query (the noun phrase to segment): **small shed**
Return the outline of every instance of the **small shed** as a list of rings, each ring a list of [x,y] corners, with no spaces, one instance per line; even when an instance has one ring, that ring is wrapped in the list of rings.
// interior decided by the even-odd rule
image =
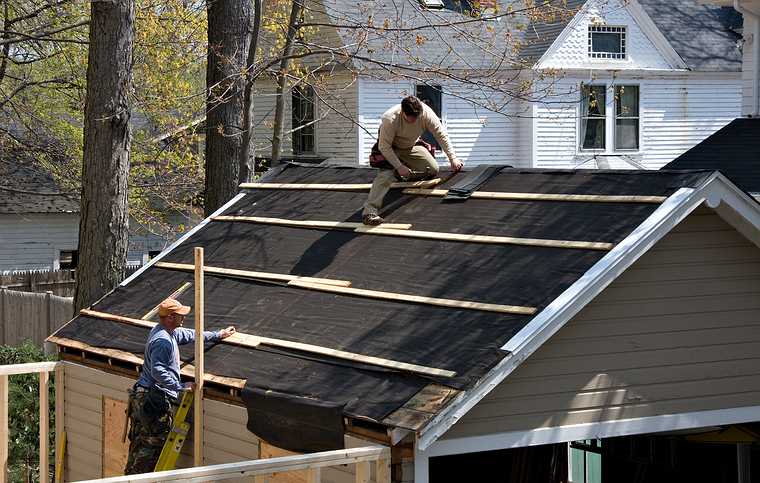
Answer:
[[[744,436],[752,432],[733,425],[760,421],[760,204],[716,171],[543,170],[484,167],[426,182],[397,185],[386,198],[383,225],[371,229],[360,224],[360,212],[375,171],[364,168],[289,164],[273,170],[257,183],[243,185],[240,194],[51,337],[67,362],[65,393],[68,479],[92,478],[119,473],[125,452],[122,436],[126,390],[135,380],[155,306],[168,295],[192,305],[192,247],[205,247],[206,325],[212,329],[234,324],[252,345],[228,340],[206,349],[205,464],[231,462],[291,452],[310,452],[372,442],[391,447],[393,481],[539,481],[592,481],[585,466],[582,480],[577,468],[601,458],[601,470],[616,482],[636,463],[654,476],[685,475],[683,461],[699,454],[701,443],[686,440],[697,433],[732,428]],[[737,472],[737,449],[732,445],[730,456],[712,460],[712,467]],[[340,481],[351,476],[334,470],[322,475],[322,481]],[[192,364],[193,348],[180,354],[185,364]],[[652,449],[643,460],[635,450],[643,444]],[[739,460],[748,467],[753,452],[745,451]]]

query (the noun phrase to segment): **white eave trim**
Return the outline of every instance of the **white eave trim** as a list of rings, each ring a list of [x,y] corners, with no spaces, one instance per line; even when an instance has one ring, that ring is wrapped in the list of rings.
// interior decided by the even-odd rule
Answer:
[[[703,202],[715,208],[717,213],[760,247],[760,204],[729,182],[722,174],[715,172],[699,188],[681,188],[673,194],[628,236],[542,311],[501,348],[510,353],[496,365],[471,389],[461,393],[418,433],[418,447],[421,452],[428,448],[545,342],[622,273]]]
[[[244,192],[240,192],[226,203],[190,230],[155,257],[119,284],[119,286],[124,286],[128,284],[146,270],[166,256],[179,245],[184,242],[210,222],[213,217],[220,215],[229,208],[246,195]]]
[[[508,432],[438,441],[424,452],[425,456],[430,457],[512,448],[523,447],[589,439],[596,439],[612,437],[666,432],[752,422],[760,420],[760,406],[744,407],[634,418],[537,429],[526,431]]]

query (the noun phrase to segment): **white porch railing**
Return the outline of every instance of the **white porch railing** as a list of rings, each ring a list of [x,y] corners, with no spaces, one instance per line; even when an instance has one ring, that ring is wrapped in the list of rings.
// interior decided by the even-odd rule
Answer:
[[[63,366],[61,362],[41,362],[35,363],[8,365],[0,365],[0,483],[5,483],[7,479],[9,448],[9,426],[8,403],[9,376],[34,373],[40,373],[39,386],[40,390],[39,401],[40,412],[39,423],[39,479],[40,483],[49,483],[49,462],[48,457],[49,443],[48,439],[49,421],[48,395],[50,379],[50,372],[55,372],[55,384],[56,448],[60,448],[59,444],[63,437],[63,421],[64,417],[63,396]],[[60,476],[56,474],[56,480],[61,481]]]
[[[341,465],[354,464],[356,468],[355,483],[370,483],[371,462],[376,464],[376,483],[390,483],[390,448],[373,446],[308,454],[247,461],[241,462],[134,475],[92,480],[79,483],[140,483],[172,481],[195,482],[217,481],[227,479],[254,476],[257,483],[265,481],[273,474],[307,469],[307,483],[321,483],[321,468]]]

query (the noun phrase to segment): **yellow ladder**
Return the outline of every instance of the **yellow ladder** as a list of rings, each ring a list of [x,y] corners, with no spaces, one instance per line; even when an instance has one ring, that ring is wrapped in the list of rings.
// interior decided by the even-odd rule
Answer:
[[[168,436],[156,465],[155,471],[162,471],[174,469],[179,456],[190,429],[190,424],[185,421],[193,402],[194,396],[192,391],[183,391],[182,398],[179,407],[175,413],[173,426]]]

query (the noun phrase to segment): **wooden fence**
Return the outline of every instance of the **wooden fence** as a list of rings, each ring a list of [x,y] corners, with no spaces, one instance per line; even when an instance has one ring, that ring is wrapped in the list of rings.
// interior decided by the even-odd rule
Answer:
[[[75,270],[57,270],[55,271],[26,271],[5,275],[0,275],[0,289],[7,289],[16,291],[31,292],[38,292],[43,293],[48,292],[63,297],[73,297],[76,283]]]
[[[47,293],[39,293],[21,292],[9,290],[0,290],[0,345],[17,345],[28,339],[37,345],[42,347],[47,336],[72,318],[73,310],[73,300],[69,297],[61,297]]]

